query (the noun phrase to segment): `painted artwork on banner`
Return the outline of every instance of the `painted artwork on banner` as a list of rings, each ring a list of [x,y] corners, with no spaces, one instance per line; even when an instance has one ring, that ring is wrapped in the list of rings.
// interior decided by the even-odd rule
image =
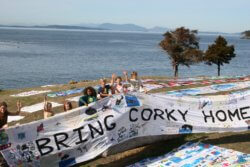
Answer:
[[[193,143],[189,142],[181,146],[176,150],[161,156],[152,158],[145,159],[139,162],[129,166],[130,167],[178,167],[192,167],[196,166],[205,167],[209,166],[214,167],[228,167],[226,166],[235,167],[239,166],[242,167],[249,167],[250,165],[250,154],[246,154],[232,150],[219,147],[208,144],[200,143]]]
[[[10,147],[11,145],[10,141],[9,143],[9,138],[7,133],[6,133],[4,129],[1,129],[0,132],[0,151],[3,150],[4,150]]]
[[[176,90],[172,91],[168,91],[167,94],[167,95],[172,96],[182,97],[183,96],[193,96],[206,94],[215,93],[223,91],[230,91],[242,89],[250,88],[250,81],[246,81],[248,82],[240,82],[234,83],[220,84],[212,85],[208,86],[200,87],[185,89]]]
[[[35,151],[35,144],[31,141],[24,144],[19,145],[19,144],[14,147],[10,148],[12,149],[5,150],[2,152],[4,156],[5,159],[8,159],[8,161],[7,161],[9,165],[14,167],[15,166],[40,166],[40,155],[39,157],[38,152]]]
[[[219,97],[187,97],[165,96],[154,94],[146,94],[134,92],[134,93],[114,95],[86,106],[73,109],[71,112],[61,113],[51,118],[9,128],[5,130],[0,130],[0,150],[10,167],[11,166],[44,166],[57,167],[68,166],[90,160],[96,157],[112,146],[137,137],[160,135],[202,133],[245,131],[249,130],[250,112],[250,108],[249,104],[250,98],[250,92],[231,95],[224,95]],[[176,158],[172,159],[173,163],[181,162],[184,159]],[[230,100],[234,100],[235,105],[228,104]],[[200,159],[199,162],[204,161]]]
[[[125,96],[126,102],[128,107],[133,107],[140,106],[140,103],[137,97],[132,95],[127,95]]]

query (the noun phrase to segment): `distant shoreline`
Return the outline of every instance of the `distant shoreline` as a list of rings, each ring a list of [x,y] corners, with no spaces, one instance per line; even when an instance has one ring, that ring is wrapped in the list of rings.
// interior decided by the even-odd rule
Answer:
[[[105,29],[101,30],[97,29],[75,29],[67,28],[69,29],[59,28],[46,28],[30,27],[19,27],[3,26],[5,27],[0,26],[0,30],[3,29],[13,29],[28,30],[32,30],[49,31],[64,31],[81,32],[96,32],[113,33],[129,33],[146,34],[164,34],[160,32],[152,32],[136,31],[125,31],[113,30]]]
[[[86,27],[76,26],[72,26],[56,25],[40,26],[20,26],[12,25],[14,26],[8,25],[0,25],[0,27],[13,28],[46,28],[51,29],[49,28],[54,29],[69,29],[84,30],[107,30],[109,29],[98,28]]]
[[[73,26],[63,25],[54,25],[40,26],[34,25],[36,26],[28,26],[10,25],[0,25],[0,28],[12,29],[23,29],[42,30],[66,30],[85,31],[92,31],[111,32],[115,32],[139,33],[153,33],[162,34],[168,31],[170,31],[170,29],[166,29],[166,31],[154,31],[146,30],[148,31],[132,30],[120,30],[104,28],[94,27]],[[206,35],[239,35],[242,33],[234,33],[216,32],[202,31],[198,31],[198,34]]]
[[[244,36],[245,37],[241,37],[241,39],[250,39],[250,37]]]

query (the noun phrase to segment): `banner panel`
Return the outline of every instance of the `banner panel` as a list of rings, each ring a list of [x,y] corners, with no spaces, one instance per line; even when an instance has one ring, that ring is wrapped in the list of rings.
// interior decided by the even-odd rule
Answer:
[[[58,167],[68,166],[92,159],[99,155],[112,146],[133,138],[147,136],[195,133],[229,132],[236,131],[246,131],[250,129],[250,91],[244,93],[240,92],[229,95],[208,97],[198,97],[158,95],[152,95],[137,93],[115,95],[97,102],[87,107],[81,107],[65,113],[59,114],[46,120],[42,120],[6,129],[0,130],[0,150],[6,160],[10,166],[60,166]]]

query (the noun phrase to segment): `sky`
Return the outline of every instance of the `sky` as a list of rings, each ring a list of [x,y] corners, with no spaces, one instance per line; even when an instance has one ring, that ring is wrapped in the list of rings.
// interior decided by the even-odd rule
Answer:
[[[112,23],[123,24],[130,23],[135,24],[149,28],[156,26],[160,26],[170,28],[176,28],[182,26],[192,29],[196,29],[200,31],[216,31],[232,33],[245,31],[250,29],[250,0],[0,0],[0,24],[31,25],[46,25],[50,24],[71,25],[86,23],[93,23],[97,24],[104,23]]]

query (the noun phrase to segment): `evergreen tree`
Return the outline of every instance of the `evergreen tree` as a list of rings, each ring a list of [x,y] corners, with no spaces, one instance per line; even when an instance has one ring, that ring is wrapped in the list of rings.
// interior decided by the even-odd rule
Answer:
[[[215,43],[209,46],[206,52],[205,53],[204,60],[208,65],[217,64],[218,76],[220,76],[221,65],[222,67],[224,63],[229,64],[230,60],[236,56],[234,52],[234,47],[233,45],[229,46],[227,45],[227,41],[221,36],[219,36],[215,41]]]

